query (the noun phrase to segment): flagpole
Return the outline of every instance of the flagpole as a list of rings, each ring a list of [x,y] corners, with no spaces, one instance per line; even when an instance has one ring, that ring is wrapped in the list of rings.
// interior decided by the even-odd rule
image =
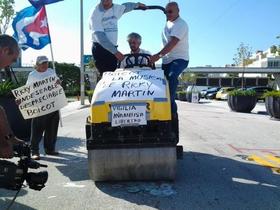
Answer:
[[[50,42],[50,46],[51,56],[53,67],[53,68],[56,73],[56,69],[55,64],[53,51],[52,42]],[[63,127],[62,116],[61,117],[61,112],[59,109],[59,115],[60,127]]]
[[[83,0],[80,0],[80,54],[80,83],[81,101],[81,105],[84,105],[85,103],[85,92],[84,75],[84,58],[83,60],[84,54],[84,35],[83,18]]]
[[[54,60],[53,50],[52,43],[50,43],[50,47],[51,55],[52,62],[54,71],[56,72],[56,68]]]
[[[50,39],[50,46],[51,56],[53,67],[53,68],[56,74],[56,68],[54,58],[53,48],[51,39],[50,30],[48,19],[46,7],[45,6],[46,14],[46,18],[48,26],[49,33]],[[61,112],[59,109],[59,116],[60,126],[63,127]]]

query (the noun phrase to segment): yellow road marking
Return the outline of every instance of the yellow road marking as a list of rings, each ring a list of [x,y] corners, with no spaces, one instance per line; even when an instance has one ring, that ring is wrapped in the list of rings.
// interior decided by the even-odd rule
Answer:
[[[276,173],[280,174],[280,168],[271,168],[271,170],[275,173]]]
[[[278,157],[272,156],[274,155],[266,155],[266,158],[273,161],[274,162],[280,164],[280,158]]]
[[[249,160],[253,161],[263,166],[271,168],[277,168],[279,167],[278,164],[275,164],[268,161],[259,156],[255,155],[252,155],[248,157],[248,161]]]

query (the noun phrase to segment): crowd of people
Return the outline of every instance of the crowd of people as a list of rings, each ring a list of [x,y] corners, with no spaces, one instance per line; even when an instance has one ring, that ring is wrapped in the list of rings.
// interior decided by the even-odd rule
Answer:
[[[171,2],[166,5],[166,13],[167,21],[164,29],[162,35],[163,48],[157,53],[153,55],[148,51],[140,48],[142,37],[137,33],[132,33],[128,35],[127,40],[131,50],[130,54],[143,54],[150,55],[149,59],[141,59],[142,64],[148,65],[162,59],[162,68],[169,83],[171,103],[172,118],[178,119],[175,98],[176,91],[178,84],[178,78],[182,71],[187,68],[189,61],[188,24],[179,16],[180,10],[177,2]],[[102,0],[93,10],[90,17],[90,27],[92,34],[92,53],[95,65],[101,75],[106,71],[116,71],[119,62],[121,68],[125,68],[126,64],[125,55],[118,50],[117,42],[118,38],[118,20],[126,13],[138,8],[144,10],[148,8],[145,4],[139,3],[125,3],[121,5],[112,3],[112,0]],[[55,148],[57,136],[59,117],[58,111],[46,115],[32,119],[31,132],[31,142],[32,158],[37,160],[40,159],[39,149],[39,145],[44,132],[44,145],[45,153],[49,155],[59,155]],[[15,137],[9,125],[4,109],[0,106],[0,158],[9,158],[13,157],[12,146],[15,143],[19,143],[22,141]],[[0,35],[0,69],[8,66],[16,60],[20,51],[16,40],[7,35]],[[27,85],[37,80],[41,80],[56,73],[48,67],[48,59],[44,56],[38,56],[36,63],[36,68],[28,76]]]

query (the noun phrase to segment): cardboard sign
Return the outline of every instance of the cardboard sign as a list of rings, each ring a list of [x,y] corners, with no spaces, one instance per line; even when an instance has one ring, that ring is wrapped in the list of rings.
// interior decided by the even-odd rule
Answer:
[[[112,113],[112,127],[120,126],[147,125],[146,112],[146,105],[130,104],[126,104],[122,105],[118,104],[116,105],[112,105],[112,109],[111,107]]]
[[[145,100],[163,99],[167,98],[166,89],[166,82],[164,78],[164,74],[162,70],[121,70],[123,71],[107,72],[103,73],[103,76],[96,86],[92,100],[92,104],[96,104],[106,102],[130,101]]]
[[[60,109],[67,105],[67,100],[63,89],[60,85],[56,83],[58,79],[56,76],[51,76],[43,80],[37,81],[32,84],[23,86],[12,91],[16,99],[21,101],[19,108],[24,118],[24,119],[28,119],[37,117],[45,115],[51,113]]]

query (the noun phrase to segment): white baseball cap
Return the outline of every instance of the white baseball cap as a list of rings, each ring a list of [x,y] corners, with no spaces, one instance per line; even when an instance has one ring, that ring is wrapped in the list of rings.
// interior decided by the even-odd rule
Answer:
[[[45,62],[48,62],[48,58],[45,56],[38,56],[36,60],[36,64],[39,65],[37,64],[41,64]]]

